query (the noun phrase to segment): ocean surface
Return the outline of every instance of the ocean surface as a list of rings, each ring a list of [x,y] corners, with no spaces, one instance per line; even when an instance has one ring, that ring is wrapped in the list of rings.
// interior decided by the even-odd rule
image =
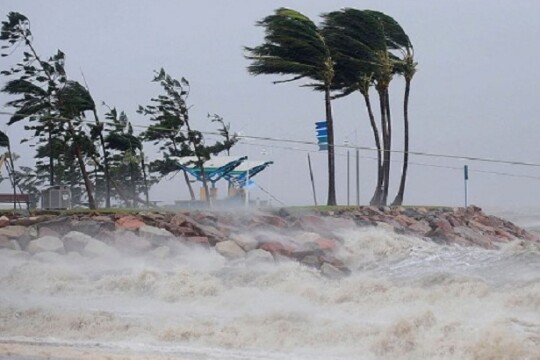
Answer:
[[[496,250],[441,245],[376,229],[336,229],[335,234],[345,241],[338,254],[352,271],[350,276],[338,280],[325,278],[316,270],[282,258],[276,265],[227,261],[213,250],[178,246],[171,257],[165,259],[117,254],[104,258],[85,258],[76,254],[31,256],[0,249],[0,358],[21,360],[46,359],[331,359],[540,359],[540,245],[521,241],[509,243]],[[540,216],[513,212],[502,215],[533,230],[540,225]],[[288,234],[268,234],[285,239]]]

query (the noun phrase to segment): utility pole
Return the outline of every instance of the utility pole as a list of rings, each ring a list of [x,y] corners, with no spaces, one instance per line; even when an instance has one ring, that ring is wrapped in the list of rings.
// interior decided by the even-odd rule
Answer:
[[[313,195],[314,201],[315,206],[318,206],[316,196],[314,180],[311,163],[310,156],[309,152],[307,156],[308,158],[308,163],[310,175],[310,177],[312,188]]]
[[[344,144],[347,148],[347,206],[350,206],[350,152],[348,147],[349,143],[349,141],[347,137],[344,142]]]
[[[356,205],[359,206],[360,204],[360,197],[359,170],[359,150],[357,147],[356,152]]]
[[[468,165],[464,165],[464,194],[465,198],[464,199],[465,207],[469,206],[468,205],[468,178],[469,180],[468,171]]]

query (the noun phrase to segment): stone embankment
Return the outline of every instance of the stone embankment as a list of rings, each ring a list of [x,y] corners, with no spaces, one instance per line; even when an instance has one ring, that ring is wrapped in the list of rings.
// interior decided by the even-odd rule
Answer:
[[[336,255],[343,241],[339,235],[339,230],[373,227],[390,232],[418,237],[439,243],[495,249],[502,243],[516,240],[539,242],[538,236],[527,232],[508,221],[483,213],[479,207],[471,206],[467,208],[389,208],[363,207],[321,212],[292,211],[284,209],[268,212],[216,212],[204,211],[182,212],[142,212],[135,214],[105,214],[93,213],[64,215],[44,214],[26,217],[13,215],[0,217],[0,250],[11,251],[14,255],[42,257],[47,260],[64,253],[72,256],[105,257],[124,253],[164,258],[172,255],[177,244],[214,248],[218,253],[232,261],[244,261],[248,264],[253,263],[278,261],[285,258],[296,260],[308,266],[316,267],[329,277],[338,277],[351,272]]]

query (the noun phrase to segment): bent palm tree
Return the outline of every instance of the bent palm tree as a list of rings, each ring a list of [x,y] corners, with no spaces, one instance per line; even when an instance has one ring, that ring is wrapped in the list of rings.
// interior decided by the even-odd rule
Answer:
[[[347,8],[342,10],[321,15],[324,20],[323,31],[336,61],[336,73],[333,88],[341,92],[334,97],[344,97],[358,90],[362,95],[367,109],[377,151],[377,184],[372,198],[370,202],[373,206],[379,204],[381,197],[384,178],[382,161],[383,151],[381,144],[380,134],[374,116],[369,95],[369,90],[380,65],[377,61],[376,52],[386,51],[385,38],[383,29],[379,21],[368,13],[360,10]]]
[[[391,205],[402,205],[408,166],[409,131],[408,108],[411,81],[416,71],[416,65],[413,54],[413,47],[409,37],[398,22],[391,17],[381,12],[370,10],[365,11],[380,21],[384,30],[388,50],[389,60],[392,64],[392,72],[405,76],[405,83],[406,81],[404,100],[404,156],[402,172],[399,189],[395,199]],[[389,104],[386,105],[389,126],[391,126]],[[397,52],[403,55],[403,59],[399,59],[394,52]],[[387,89],[385,102],[389,103],[388,93]],[[386,184],[385,191],[385,197],[388,193],[388,184]],[[389,162],[388,164],[388,172],[389,170]]]
[[[265,28],[265,36],[264,43],[256,47],[246,47],[247,54],[246,58],[252,61],[248,68],[249,73],[253,75],[269,74],[292,75],[290,79],[273,82],[278,83],[288,82],[307,78],[315,81],[315,84],[307,84],[324,91],[326,119],[328,128],[328,205],[336,205],[335,184],[334,141],[334,130],[330,96],[331,88],[334,77],[334,62],[329,48],[322,32],[308,17],[292,9],[282,8],[275,10],[274,14],[266,17],[256,24]]]

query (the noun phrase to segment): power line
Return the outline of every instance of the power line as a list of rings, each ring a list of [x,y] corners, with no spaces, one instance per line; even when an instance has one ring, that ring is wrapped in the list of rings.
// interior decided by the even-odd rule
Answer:
[[[458,160],[463,160],[499,164],[513,165],[529,167],[540,167],[540,164],[521,161],[505,160],[461,155],[441,154],[437,153],[413,151],[408,151],[408,154],[411,155]],[[240,139],[249,139],[262,141],[287,143],[312,146],[318,146],[318,142],[301,140],[263,136],[245,135],[235,134]],[[376,151],[380,151],[372,147],[352,145],[345,145],[333,144],[334,148],[351,149],[355,150]],[[131,124],[135,128],[149,129],[152,126],[152,130],[186,132],[188,131],[161,127],[153,125],[141,125]],[[210,131],[199,131],[205,135],[211,135],[220,136],[220,132]],[[380,149],[381,153],[387,151],[392,153],[403,154],[404,150],[388,150]],[[76,122],[95,124],[93,120],[77,119]],[[59,117],[53,117],[54,120],[67,121],[73,121],[74,119]],[[26,115],[24,114],[17,114],[4,111],[0,111],[1,115]],[[114,123],[106,121],[99,121],[103,124],[115,125]],[[38,115],[35,117],[45,118],[45,116]]]
[[[469,172],[483,173],[488,174],[504,176],[523,178],[531,179],[536,180],[540,180],[540,176],[536,176],[521,174],[515,174],[511,173],[494,171],[484,170],[469,169]],[[294,151],[299,151],[312,153],[316,153],[319,151],[315,151],[306,149],[301,149],[292,147],[271,145],[265,145],[254,143],[247,142],[249,143],[243,143],[252,146],[276,148]],[[449,166],[415,162],[409,160],[408,164],[411,165],[427,167],[440,168],[454,170],[463,171],[463,167]],[[364,156],[359,156],[360,158],[365,159],[372,160],[376,161],[378,159],[374,157]],[[341,157],[346,157],[346,154],[342,153],[337,153],[334,155]],[[390,161],[393,163],[401,163],[404,161],[395,159]]]

